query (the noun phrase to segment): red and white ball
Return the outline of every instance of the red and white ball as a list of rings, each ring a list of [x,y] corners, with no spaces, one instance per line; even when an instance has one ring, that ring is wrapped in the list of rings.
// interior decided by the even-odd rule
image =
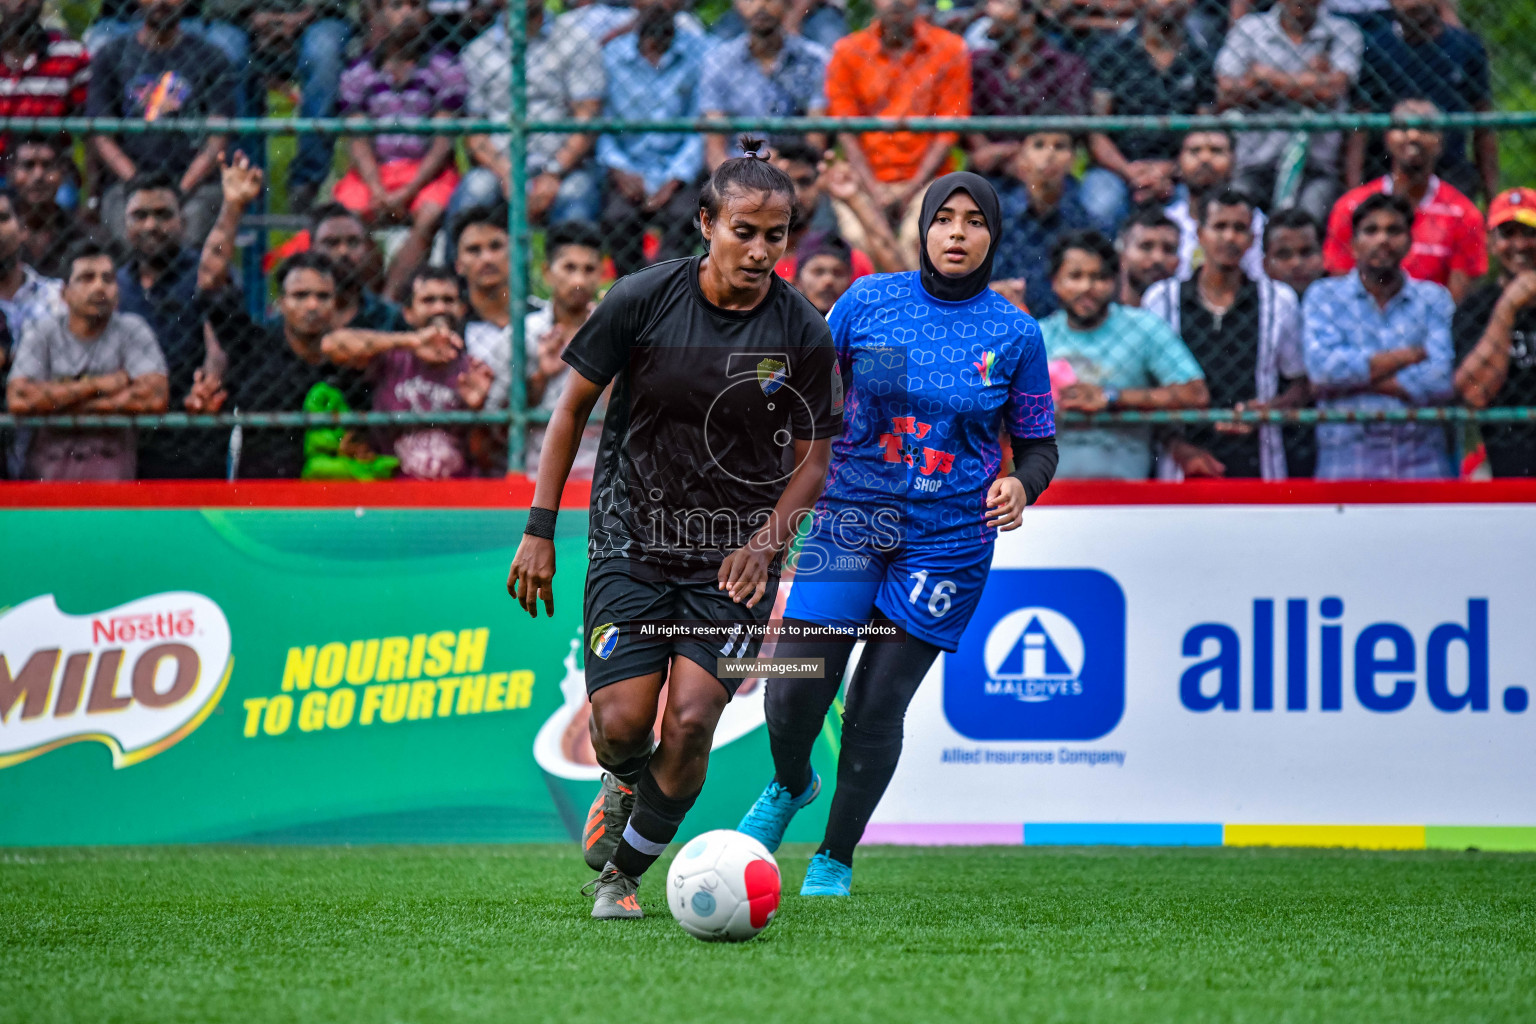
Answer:
[[[771,853],[755,839],[733,830],[715,830],[700,835],[685,845],[672,862],[667,877],[667,903],[682,928],[701,940],[737,942],[753,938],[771,922],[780,903],[781,881],[778,866]]]

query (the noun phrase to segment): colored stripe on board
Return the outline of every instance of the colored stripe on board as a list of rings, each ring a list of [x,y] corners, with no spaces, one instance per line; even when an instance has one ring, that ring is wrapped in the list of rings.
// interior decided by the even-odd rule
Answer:
[[[938,824],[872,823],[866,828],[862,842],[866,844],[923,846],[936,846],[1019,845],[1023,840],[1023,827],[1017,824]]]
[[[946,824],[880,823],[868,825],[863,842],[876,845],[943,846],[1016,845],[1037,846],[1162,846],[1299,847],[1398,850],[1466,850],[1536,852],[1536,826],[1457,826],[1256,824],[1164,823],[1049,823],[1013,824],[987,823]]]
[[[1486,851],[1524,852],[1536,851],[1536,827],[1520,826],[1427,826],[1426,831],[1426,846],[1430,849],[1459,850],[1475,849]]]
[[[1426,845],[1426,828],[1422,826],[1394,825],[1281,825],[1227,824],[1224,830],[1224,843],[1228,846],[1324,847],[1364,849],[1390,849],[1409,850],[1424,849]]]
[[[1223,839],[1223,826],[1219,824],[1182,823],[1026,823],[1024,827],[1024,842],[1026,846],[1054,845],[1059,846],[1115,845],[1132,846],[1221,846]]]

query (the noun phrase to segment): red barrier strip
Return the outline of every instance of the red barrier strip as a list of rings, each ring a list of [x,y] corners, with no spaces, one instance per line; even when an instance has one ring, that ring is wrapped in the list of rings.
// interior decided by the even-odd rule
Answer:
[[[127,483],[0,483],[0,508],[311,508],[322,507],[419,508],[527,508],[533,496],[533,482],[522,476],[496,480],[355,482],[245,481],[232,484],[213,481],[162,481]],[[1054,483],[1040,501],[1044,506],[1500,503],[1536,503],[1536,480],[1511,479],[1471,483],[1455,481],[1421,482],[1214,481],[1186,483],[1065,481]],[[561,508],[586,508],[590,500],[590,483],[572,481],[565,490]]]
[[[503,479],[450,481],[320,482],[266,480],[231,483],[212,481],[151,481],[127,483],[13,483],[0,485],[0,508],[306,508],[329,507],[411,508],[527,508],[534,493],[533,481],[521,476]],[[561,507],[586,509],[590,501],[590,484],[573,482],[566,487]]]
[[[1444,481],[1400,481],[1328,482],[1301,479],[1273,483],[1254,480],[1163,482],[1062,481],[1054,482],[1041,499],[1041,505],[1185,505],[1398,504],[1536,503],[1536,479],[1506,479],[1480,482]]]

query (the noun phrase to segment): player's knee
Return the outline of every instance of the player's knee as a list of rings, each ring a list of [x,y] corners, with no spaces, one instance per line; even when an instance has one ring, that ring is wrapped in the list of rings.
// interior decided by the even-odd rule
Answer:
[[[869,717],[851,718],[845,715],[843,726],[844,745],[852,741],[853,745],[875,749],[888,747],[893,745],[899,749],[904,739],[904,722],[902,718]]]
[[[612,761],[627,758],[648,745],[651,733],[651,719],[625,708],[600,708],[594,704],[589,729],[595,752],[604,760]]]
[[[690,751],[708,751],[712,744],[714,730],[720,714],[713,706],[696,705],[679,707],[670,710],[664,726],[663,743]]]

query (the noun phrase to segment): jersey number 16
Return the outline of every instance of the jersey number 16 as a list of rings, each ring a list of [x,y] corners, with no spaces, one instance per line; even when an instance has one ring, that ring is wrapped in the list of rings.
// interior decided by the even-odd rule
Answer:
[[[934,585],[927,602],[927,609],[936,618],[942,617],[950,610],[952,596],[956,589],[956,584],[950,580],[941,580]],[[910,573],[908,577],[916,581],[910,592],[909,603],[916,605],[929,576],[929,570]]]

